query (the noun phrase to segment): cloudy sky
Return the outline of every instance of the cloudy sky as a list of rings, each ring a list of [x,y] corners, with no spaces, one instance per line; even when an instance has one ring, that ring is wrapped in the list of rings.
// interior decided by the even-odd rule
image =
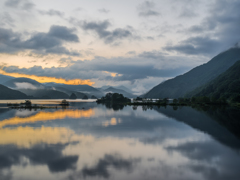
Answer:
[[[98,88],[104,85],[123,85],[130,88],[136,92],[142,93],[163,81],[186,72],[196,66],[206,62],[219,53],[233,46],[240,41],[240,0],[154,0],[150,1],[132,0],[90,0],[86,1],[82,0],[0,0],[0,73],[16,77],[30,77],[43,82],[53,81],[74,84],[88,84]]]

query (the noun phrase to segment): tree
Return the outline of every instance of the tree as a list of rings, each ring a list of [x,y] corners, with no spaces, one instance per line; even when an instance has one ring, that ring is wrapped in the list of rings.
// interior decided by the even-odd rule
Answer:
[[[72,93],[69,98],[70,99],[77,99],[77,96],[73,93]]]

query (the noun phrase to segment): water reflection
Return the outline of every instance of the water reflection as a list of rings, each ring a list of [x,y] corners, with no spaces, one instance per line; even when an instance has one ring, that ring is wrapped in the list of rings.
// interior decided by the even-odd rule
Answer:
[[[22,113],[17,112],[17,114],[26,115],[24,116],[18,116],[8,119],[6,119],[0,122],[0,128],[4,127],[4,126],[21,124],[28,123],[34,123],[40,121],[46,121],[63,119],[68,118],[73,118],[90,117],[94,115],[94,111],[93,109],[83,110],[78,110],[67,109],[63,110],[58,110],[51,112],[38,111],[33,114],[32,115],[32,111],[26,111]]]
[[[46,144],[68,143],[71,140],[68,138],[73,137],[70,139],[73,139],[74,132],[70,129],[65,128],[61,127],[44,127],[44,126],[40,128],[24,127],[20,127],[22,126],[15,128],[9,128],[1,129],[0,132],[0,145],[14,145],[20,148],[25,147],[23,148],[28,148],[35,145],[43,143]]]
[[[87,109],[75,109],[79,105],[74,104],[74,109],[42,111],[21,111],[13,110],[1,112],[0,120],[0,179],[11,179],[15,180],[26,179],[61,179],[65,180],[90,179],[166,179],[170,180],[181,179],[239,179],[240,175],[238,168],[240,164],[240,158],[239,154],[240,140],[233,131],[221,121],[219,111],[201,111],[186,107],[175,109],[171,107],[137,107],[125,106],[122,110],[103,105],[89,105]],[[227,111],[223,117],[229,117]],[[229,114],[233,115],[233,111]]]

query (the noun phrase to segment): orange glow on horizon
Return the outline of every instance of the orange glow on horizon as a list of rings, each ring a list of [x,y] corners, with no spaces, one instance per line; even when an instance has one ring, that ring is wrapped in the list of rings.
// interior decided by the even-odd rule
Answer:
[[[6,119],[2,121],[0,121],[0,128],[2,128],[5,126],[9,125],[13,125],[29,123],[33,123],[43,121],[48,121],[58,119],[63,119],[67,117],[72,118],[79,118],[84,117],[88,118],[94,115],[95,113],[93,109],[90,109],[86,110],[60,110],[53,112],[44,112],[42,111],[32,116],[26,117],[16,117],[18,116],[8,119]]]
[[[41,83],[45,83],[50,82],[58,83],[72,85],[89,85],[91,86],[96,83],[94,82],[93,82],[88,79],[87,80],[77,79],[68,80],[61,78],[52,77],[42,76],[30,75],[18,73],[8,73],[2,70],[0,70],[0,74],[10,76],[17,78],[20,77],[29,78],[37,81]]]

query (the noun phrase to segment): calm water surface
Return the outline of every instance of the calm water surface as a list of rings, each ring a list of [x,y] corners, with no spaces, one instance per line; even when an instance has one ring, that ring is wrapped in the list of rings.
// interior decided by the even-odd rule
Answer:
[[[71,102],[71,106],[67,109],[27,110],[15,110],[6,108],[2,100],[0,111],[0,180],[71,180],[86,179],[141,180],[146,179],[179,180],[216,180],[240,180],[240,159],[239,110],[233,109],[202,109],[198,110],[187,107],[178,108],[168,107],[145,107],[117,106],[113,107],[98,105],[94,102]],[[53,104],[59,101],[40,101],[34,103],[45,104]]]

